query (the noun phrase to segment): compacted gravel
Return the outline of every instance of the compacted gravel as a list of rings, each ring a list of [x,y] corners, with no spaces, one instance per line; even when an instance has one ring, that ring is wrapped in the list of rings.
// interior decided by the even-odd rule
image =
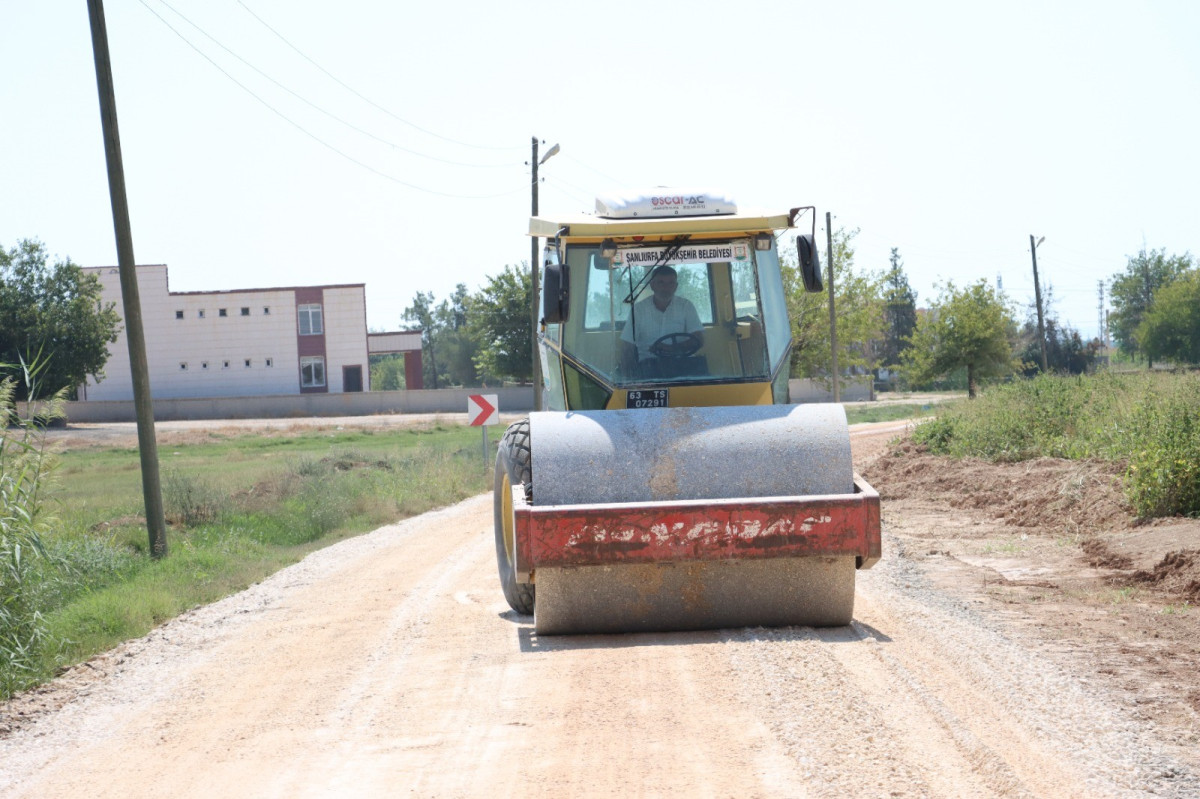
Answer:
[[[480,497],[333,546],[225,601],[197,609],[3,707],[9,731],[0,738],[0,795],[7,797],[148,796],[566,796],[861,797],[1190,797],[1200,795],[1200,782],[1124,704],[1068,664],[1049,658],[986,610],[939,590],[886,528],[884,561],[860,575],[855,620],[848,628],[747,629],[689,633],[538,638],[529,619],[509,612],[496,584],[489,497]]]

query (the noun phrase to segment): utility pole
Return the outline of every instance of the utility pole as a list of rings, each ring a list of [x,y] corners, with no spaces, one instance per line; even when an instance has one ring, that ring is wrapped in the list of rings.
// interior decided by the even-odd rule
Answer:
[[[1035,286],[1035,297],[1038,320],[1038,325],[1041,359],[1042,373],[1048,373],[1047,351],[1042,300],[1040,288],[1036,256],[1036,247],[1045,240],[1044,236],[1035,242],[1035,237],[1031,233],[1030,238],[1034,282]]]
[[[531,256],[530,260],[531,276],[532,381],[534,394],[534,411],[542,411],[542,382],[538,336],[539,315],[538,311],[539,283],[539,237],[531,236]],[[538,151],[539,140],[535,135],[532,139],[532,151],[530,163],[532,170],[532,201],[531,206],[532,216],[538,216],[538,166],[539,168]]]
[[[540,312],[539,305],[540,250],[538,237],[531,237],[531,253],[530,264],[532,275],[531,285],[532,289],[531,313],[532,333],[532,379],[534,390],[534,411],[542,411],[542,383],[538,333]],[[539,140],[535,135],[532,139],[532,150],[530,163],[532,171],[532,215],[537,216],[539,211],[538,204],[539,179],[538,174],[538,167],[560,151],[559,143],[553,144],[539,160],[538,155]]]
[[[110,58],[102,0],[88,0],[88,4],[112,209],[118,257],[119,273],[134,393],[145,510],[151,555],[155,558],[166,557],[167,545],[152,401],[138,286],[118,127]]]
[[[827,243],[828,279],[827,283],[831,340],[833,402],[840,403],[840,391],[836,321],[834,290],[834,257],[831,222],[831,213],[826,212]]]
[[[1103,280],[1098,280],[1098,332],[1097,337],[1103,344],[1104,340],[1104,325],[1105,319],[1104,308],[1105,286]]]

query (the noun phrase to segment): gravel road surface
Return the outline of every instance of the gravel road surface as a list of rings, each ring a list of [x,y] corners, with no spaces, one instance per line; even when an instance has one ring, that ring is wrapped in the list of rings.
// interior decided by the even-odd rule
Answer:
[[[529,619],[509,612],[496,584],[490,497],[478,497],[329,547],[234,597],[187,614],[59,678],[62,704],[0,739],[0,797],[420,796],[963,797],[1200,796],[1200,782],[1159,745],[1153,732],[1097,686],[1031,647],[986,613],[936,589],[886,534],[884,560],[860,576],[854,624],[844,629],[750,629],[689,633],[538,638]],[[856,447],[894,435],[895,423],[856,429]]]

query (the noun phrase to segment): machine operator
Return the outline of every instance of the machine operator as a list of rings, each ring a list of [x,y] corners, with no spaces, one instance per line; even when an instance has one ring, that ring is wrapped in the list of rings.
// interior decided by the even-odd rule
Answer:
[[[663,265],[655,268],[649,283],[651,295],[636,302],[633,307],[630,320],[625,324],[621,334],[621,366],[625,374],[634,375],[640,373],[639,364],[659,357],[650,346],[667,335],[678,334],[676,339],[682,339],[686,333],[696,341],[690,347],[693,351],[702,345],[703,332],[699,315],[694,305],[687,299],[676,295],[678,276],[674,267]]]

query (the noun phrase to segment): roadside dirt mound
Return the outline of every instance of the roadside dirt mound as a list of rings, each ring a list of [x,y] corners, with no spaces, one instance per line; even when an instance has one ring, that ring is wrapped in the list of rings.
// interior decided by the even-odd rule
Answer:
[[[1122,465],[1108,462],[1043,458],[1017,463],[993,463],[976,459],[952,459],[934,455],[910,440],[903,440],[864,467],[864,475],[880,492],[882,501],[901,500],[960,509],[992,519],[1032,537],[1069,539],[1078,546],[1080,566],[1103,571],[1107,584],[1155,591],[1176,602],[1200,603],[1200,520],[1184,519],[1137,520],[1125,499],[1121,488]]]
[[[1123,468],[1109,462],[1077,461],[1043,458],[1017,463],[992,463],[976,459],[953,460],[931,454],[910,441],[905,441],[870,465],[865,476],[880,489],[882,498],[934,499],[954,507],[978,509],[1010,525],[1058,532],[1064,529],[1079,528],[1097,530],[1128,527],[1132,522],[1130,509],[1121,492],[1120,480]]]
[[[1145,583],[1180,596],[1193,603],[1200,603],[1200,550],[1183,550],[1169,553],[1150,571],[1140,570],[1131,575],[1132,580]]]

